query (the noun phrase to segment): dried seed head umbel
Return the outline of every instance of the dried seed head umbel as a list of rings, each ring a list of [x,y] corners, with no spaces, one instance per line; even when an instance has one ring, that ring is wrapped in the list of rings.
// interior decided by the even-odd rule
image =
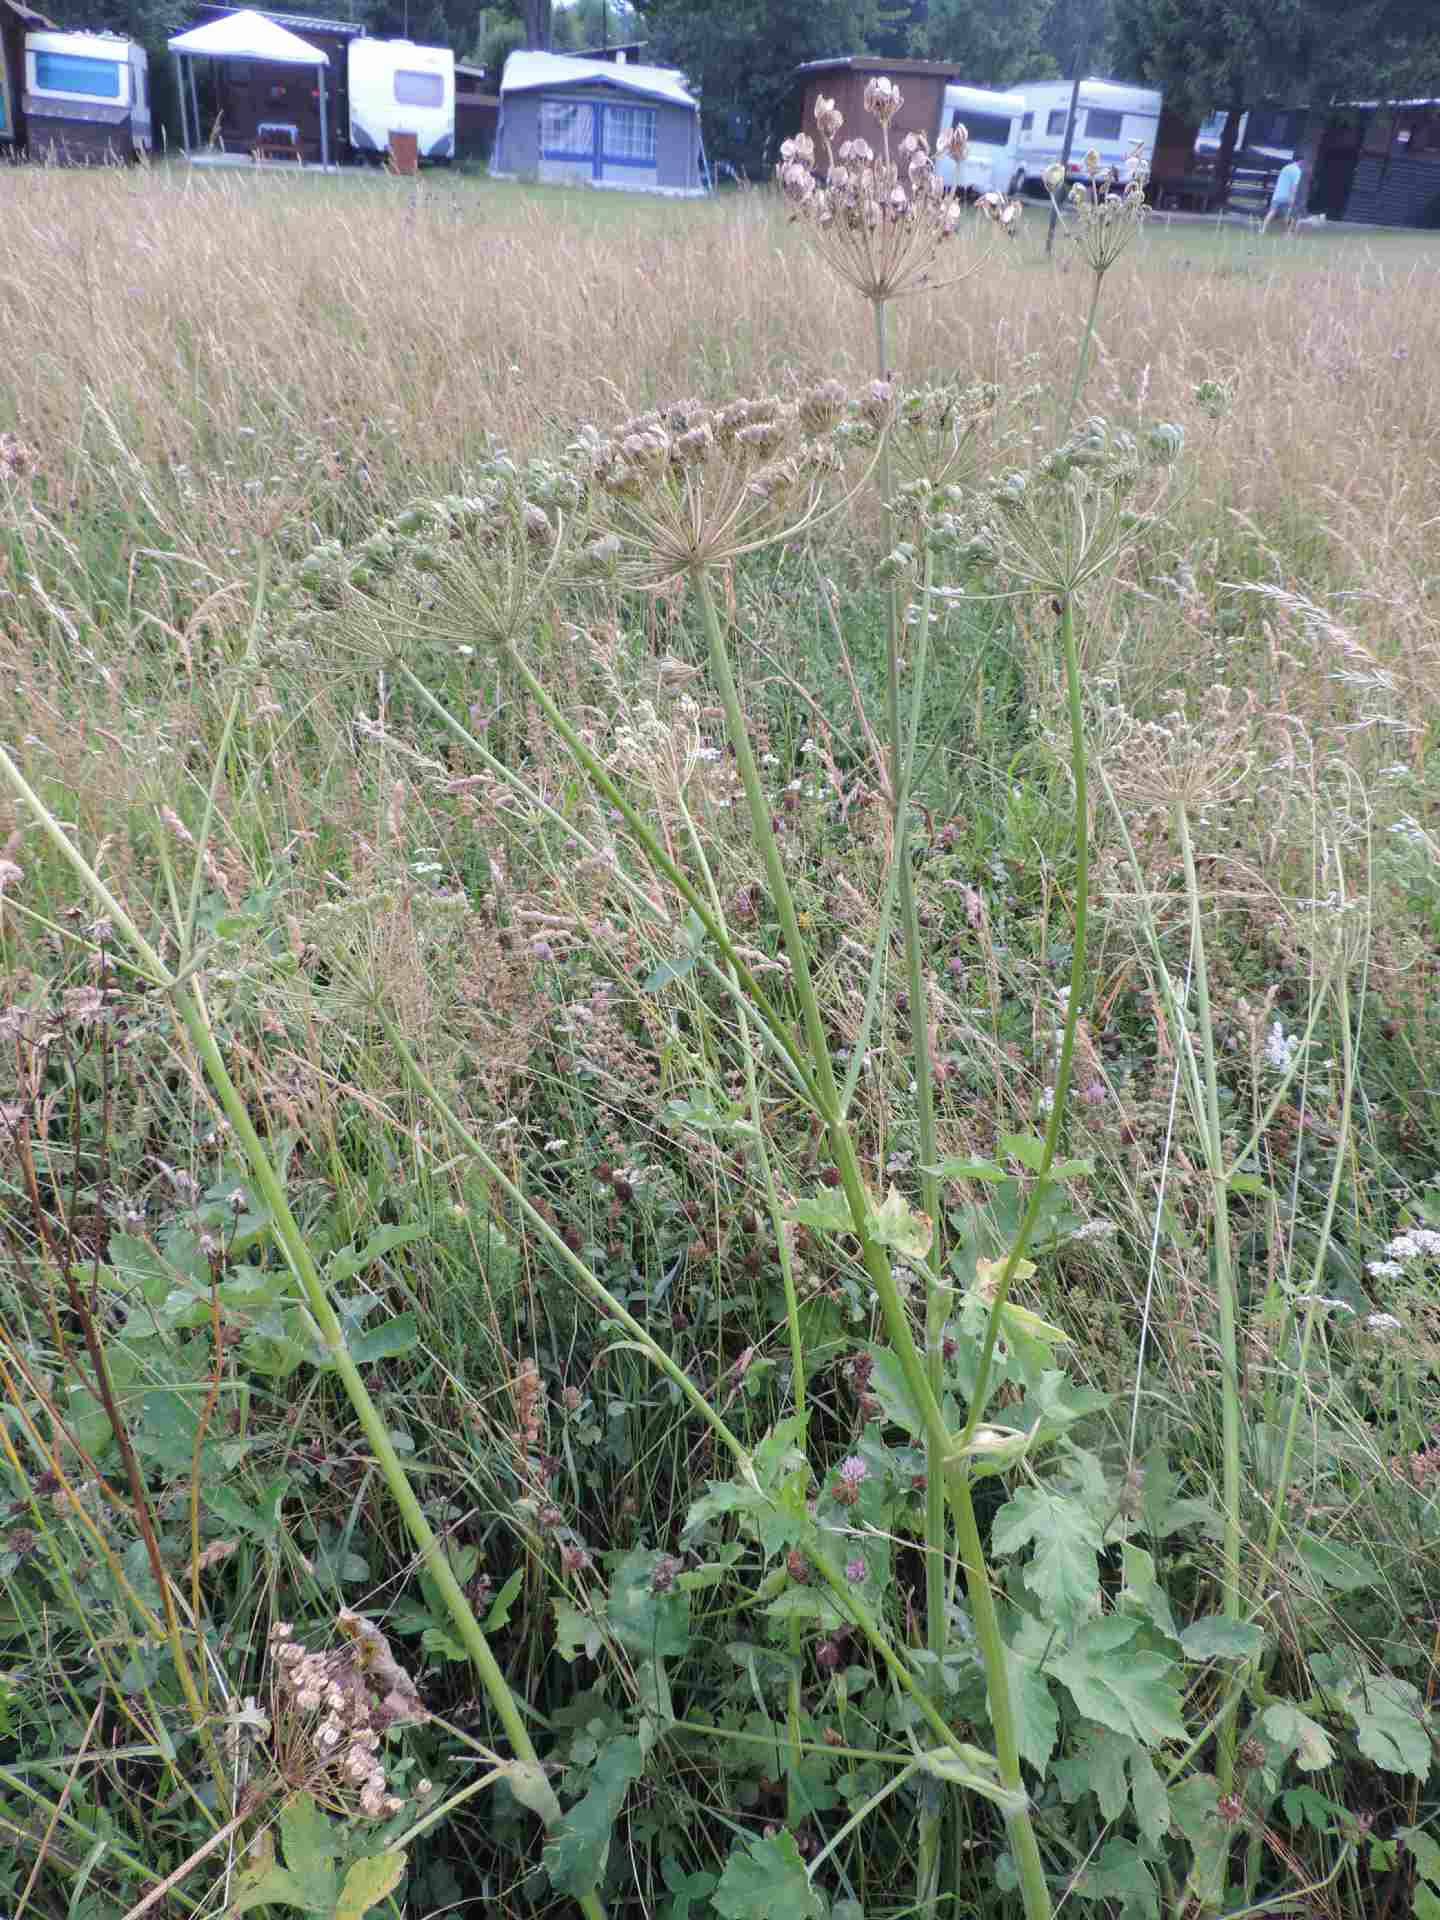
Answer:
[[[609,572],[622,586],[656,593],[803,530],[819,513],[826,485],[844,470],[841,429],[859,416],[839,384],[828,381],[791,399],[764,397],[713,408],[694,401],[639,416],[606,435],[585,427],[575,450],[586,472],[592,524],[597,531],[586,552],[595,570]]]
[[[1065,233],[1098,277],[1104,274],[1133,242],[1148,212],[1145,194],[1149,171],[1139,144],[1132,148],[1123,169],[1123,186],[1112,172],[1106,170],[1094,148],[1083,157],[1087,181],[1075,181],[1067,197],[1069,212],[1057,197],[1064,180],[1064,171],[1057,166],[1048,169],[1044,178]]]
[[[945,130],[934,154],[923,132],[909,132],[891,147],[890,126],[904,99],[895,81],[877,75],[865,87],[864,106],[879,128],[879,152],[865,138],[853,137],[834,144],[844,122],[832,98],[819,97],[814,119],[827,153],[825,169],[817,173],[815,144],[807,133],[784,141],[776,178],[795,218],[831,271],[873,303],[944,284],[935,278],[937,253],[959,228],[965,207],[962,194],[947,187],[935,164],[941,156],[962,162],[969,139],[963,125]],[[1014,234],[1019,206],[995,194],[983,196],[978,208],[1007,234]]]

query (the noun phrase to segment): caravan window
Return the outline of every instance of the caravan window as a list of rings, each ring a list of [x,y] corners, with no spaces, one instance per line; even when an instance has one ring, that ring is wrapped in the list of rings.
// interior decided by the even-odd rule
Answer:
[[[120,63],[114,61],[52,51],[36,51],[35,56],[35,85],[42,91],[73,94],[118,101],[123,98]]]
[[[656,114],[655,109],[607,106],[605,110],[604,133],[604,153],[607,158],[654,164],[656,155]]]
[[[548,156],[591,155],[594,143],[594,109],[590,104],[542,99],[540,110],[540,143],[542,152]]]
[[[956,109],[951,125],[965,125],[971,143],[1006,147],[1010,141],[1011,122],[1008,117],[983,112],[971,113]]]
[[[444,82],[442,74],[408,70],[397,70],[394,76],[394,100],[401,105],[434,108],[442,106],[444,101]]]
[[[1022,130],[1028,132],[1033,129],[1034,117],[1033,112],[1026,112],[1023,117],[1022,122]]]
[[[1123,115],[1118,111],[1092,109],[1088,111],[1086,118],[1086,132],[1088,137],[1095,139],[1117,140],[1121,137],[1123,129]]]
[[[1059,137],[1064,135],[1068,119],[1068,109],[1061,109],[1051,111],[1048,117],[1046,131],[1048,137]]]

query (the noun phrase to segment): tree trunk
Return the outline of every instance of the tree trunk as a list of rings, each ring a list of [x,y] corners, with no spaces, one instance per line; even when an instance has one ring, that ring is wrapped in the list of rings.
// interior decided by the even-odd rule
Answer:
[[[523,22],[526,48],[533,50],[549,50],[551,43],[552,13],[552,0],[523,0]]]

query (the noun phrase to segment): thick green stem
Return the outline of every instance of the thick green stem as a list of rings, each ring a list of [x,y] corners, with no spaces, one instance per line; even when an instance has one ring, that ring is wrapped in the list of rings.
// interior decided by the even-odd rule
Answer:
[[[1069,431],[1087,369],[1100,297],[1103,285],[1103,273],[1095,273],[1093,277],[1091,299],[1068,400],[1059,435],[1062,442]]]
[[[1219,1104],[1219,1084],[1198,879],[1186,807],[1179,801],[1171,810],[1182,856],[1195,955],[1196,1023],[1200,1042],[1204,1103],[1204,1142],[1211,1187],[1214,1283],[1217,1291],[1222,1394],[1222,1610],[1225,1618],[1241,1618],[1241,1421],[1238,1338],[1238,1308],[1228,1205],[1228,1188]],[[1238,1711],[1237,1701],[1219,1726],[1216,1774],[1222,1793],[1231,1791],[1234,1775]]]
[[[1087,753],[1084,731],[1082,685],[1074,618],[1074,595],[1066,590],[1061,603],[1061,637],[1070,732],[1074,805],[1075,884],[1073,939],[1067,1005],[1041,1160],[1019,1229],[998,1280],[961,1443],[968,1443],[985,1410],[1001,1312],[1035,1227],[1045,1197],[1064,1122],[1085,973],[1088,921],[1089,839]]]
[[[892,808],[892,851],[905,956],[911,1060],[916,1092],[918,1153],[921,1170],[921,1210],[932,1223],[925,1319],[926,1368],[932,1394],[938,1404],[943,1394],[943,1332],[946,1300],[937,1284],[943,1258],[943,1237],[938,1176],[934,1173],[939,1157],[923,951],[910,854],[910,788],[928,642],[930,561],[927,555],[911,689],[911,725],[903,724],[901,691],[903,626],[898,586],[889,583],[884,598],[886,628],[886,707]],[[927,1650],[938,1659],[947,1651],[945,1481],[944,1454],[928,1448],[924,1548]],[[934,1793],[920,1820],[917,1896],[923,1910],[937,1899],[944,1802]],[[894,547],[893,485],[888,436],[879,453],[877,472],[885,552]],[[876,378],[888,378],[887,302],[873,300]]]
[[[1283,1520],[1300,1417],[1309,1397],[1306,1374],[1319,1297],[1323,1291],[1324,1268],[1344,1177],[1349,1143],[1354,1079],[1349,992],[1343,964],[1337,970],[1337,1017],[1341,1036],[1343,1081],[1341,1113],[1335,1150],[1335,1162],[1311,1271],[1308,1301],[1296,1363],[1296,1373],[1276,1483],[1271,1494],[1271,1514],[1265,1542],[1263,1567],[1273,1566]]]
[[[927,1455],[951,1498],[989,1693],[1002,1785],[1017,1795],[1017,1810],[1007,1814],[1027,1920],[1048,1920],[1053,1909],[1024,1789],[1007,1661],[968,1483],[963,1472],[945,1468],[955,1443],[945,1427],[941,1404],[918,1348],[887,1252],[869,1230],[867,1196],[854,1143],[839,1107],[824,1026],[790,889],[772,827],[770,807],[759,778],[718,612],[704,574],[694,581],[704,617],[712,668],[750,811],[752,829],[766,869],[814,1059],[810,1063],[818,1087],[831,1103],[822,1117],[868,1275],[876,1293],[889,1340],[924,1422]],[[863,1618],[858,1622],[898,1682],[916,1698],[914,1682],[882,1637],[873,1636]],[[953,1740],[932,1702],[917,1696],[926,1721]]]

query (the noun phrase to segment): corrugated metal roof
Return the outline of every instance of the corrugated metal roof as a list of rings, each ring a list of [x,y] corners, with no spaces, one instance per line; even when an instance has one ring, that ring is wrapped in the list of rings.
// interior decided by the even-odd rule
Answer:
[[[516,50],[508,56],[499,87],[502,95],[548,88],[602,83],[625,91],[695,109],[699,104],[686,88],[681,74],[675,69],[582,59],[533,50]]]

